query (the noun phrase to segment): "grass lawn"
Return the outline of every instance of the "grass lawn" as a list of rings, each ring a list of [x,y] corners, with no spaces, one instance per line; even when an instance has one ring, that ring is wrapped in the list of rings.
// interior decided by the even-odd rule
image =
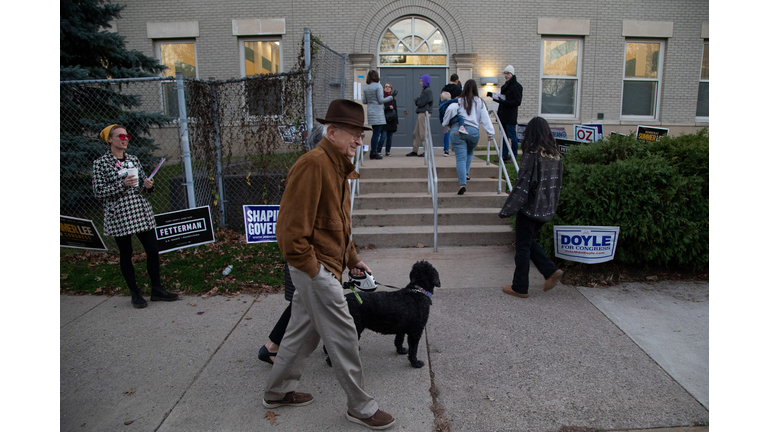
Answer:
[[[161,254],[161,278],[167,291],[189,294],[207,293],[215,289],[220,293],[238,293],[242,292],[261,293],[278,292],[283,289],[284,281],[283,259],[276,243],[246,244],[244,235],[230,230],[216,233],[216,242]],[[130,295],[120,269],[119,255],[115,252],[76,251],[62,248],[60,256],[60,294],[97,294],[108,295],[119,294]],[[146,255],[135,253],[133,259],[138,284],[145,294],[149,294],[150,282],[146,269]],[[223,276],[221,272],[229,264],[234,266],[229,276]]]

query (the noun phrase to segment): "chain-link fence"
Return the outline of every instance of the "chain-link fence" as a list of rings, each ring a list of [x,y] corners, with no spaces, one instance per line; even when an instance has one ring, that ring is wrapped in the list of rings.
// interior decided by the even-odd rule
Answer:
[[[331,101],[344,98],[345,84],[346,55],[338,53],[326,45],[312,38],[312,56],[311,61],[313,118],[324,118]]]
[[[92,163],[110,149],[98,133],[109,124],[122,124],[132,136],[127,152],[138,157],[147,176],[162,158],[167,159],[155,176],[155,187],[152,194],[146,195],[156,214],[189,208],[191,191],[196,207],[209,206],[216,226],[243,231],[243,205],[280,204],[288,170],[299,156],[305,152],[309,129],[306,124],[307,102],[307,75],[301,71],[221,81],[166,77],[61,82],[60,91],[60,214],[93,220],[99,232],[103,234],[103,210],[92,189]],[[313,39],[311,64],[313,87],[313,102],[310,106],[315,118],[324,116],[331,101],[343,97],[345,57]],[[189,152],[185,153],[183,146],[184,126],[188,131]],[[104,237],[107,248],[117,249],[113,237]],[[190,159],[191,173],[186,173],[185,156]],[[187,112],[179,109],[180,93]],[[134,237],[134,248],[141,251],[139,243]]]

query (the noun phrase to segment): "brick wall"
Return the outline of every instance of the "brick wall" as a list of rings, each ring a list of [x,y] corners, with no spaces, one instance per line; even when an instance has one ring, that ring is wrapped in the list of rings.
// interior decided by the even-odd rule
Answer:
[[[596,121],[598,113],[605,113],[603,122],[623,131],[634,130],[635,122],[620,122],[625,37],[621,36],[624,20],[653,21],[673,21],[674,35],[665,41],[659,124],[681,130],[694,128],[700,64],[704,41],[701,37],[702,23],[709,20],[708,2],[700,0],[556,0],[484,1],[481,7],[471,2],[412,0],[381,0],[377,2],[322,1],[298,0],[280,2],[259,0],[243,1],[168,0],[161,2],[142,0],[120,0],[126,7],[117,23],[117,32],[126,37],[127,46],[154,56],[153,41],[147,38],[146,22],[198,20],[200,33],[196,41],[198,77],[226,79],[240,76],[239,39],[232,35],[232,19],[263,18],[285,18],[286,34],[282,36],[282,71],[294,68],[305,26],[336,51],[344,53],[375,53],[375,46],[385,26],[400,16],[418,14],[446,27],[441,28],[452,55],[458,46],[477,54],[473,77],[478,81],[482,76],[497,76],[500,84],[504,82],[502,71],[507,64],[514,64],[519,82],[524,86],[524,96],[519,115],[522,122],[538,114],[541,59],[541,36],[537,32],[539,18],[590,19],[590,32],[583,39],[579,116],[578,120],[583,123]],[[348,99],[352,97],[353,70],[348,60],[346,74]],[[448,75],[456,71],[456,64],[450,55]],[[568,126],[573,122],[554,122]]]

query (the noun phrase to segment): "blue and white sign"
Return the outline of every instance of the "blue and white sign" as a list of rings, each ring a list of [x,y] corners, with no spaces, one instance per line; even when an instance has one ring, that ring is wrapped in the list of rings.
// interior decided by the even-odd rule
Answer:
[[[248,243],[276,242],[276,236],[275,229],[280,206],[278,205],[243,205],[244,224],[247,244]]]
[[[594,123],[596,124],[583,124],[583,126],[595,127],[597,130],[597,137],[596,141],[599,141],[603,139],[603,125],[599,123]]]
[[[580,226],[556,226],[554,228],[555,256],[570,261],[586,263],[600,263],[609,261],[614,259],[620,227]]]

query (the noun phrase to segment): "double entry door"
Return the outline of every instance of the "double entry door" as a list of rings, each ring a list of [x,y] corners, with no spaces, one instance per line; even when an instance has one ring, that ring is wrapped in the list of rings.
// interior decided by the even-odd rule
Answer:
[[[432,92],[433,102],[430,119],[433,147],[442,148],[443,144],[442,126],[439,120],[439,112],[440,92],[446,83],[446,70],[442,68],[380,68],[379,73],[382,86],[387,83],[391,84],[393,89],[398,91],[396,98],[397,103],[399,124],[398,129],[393,135],[392,146],[410,148],[414,145],[412,136],[418,117],[414,101],[420,94],[422,89],[419,83],[419,77],[426,74],[430,75],[430,85],[428,91]]]

